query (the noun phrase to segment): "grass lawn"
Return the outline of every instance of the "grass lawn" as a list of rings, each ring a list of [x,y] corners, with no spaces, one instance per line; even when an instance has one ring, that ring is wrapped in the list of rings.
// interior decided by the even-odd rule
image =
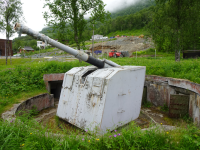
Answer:
[[[98,149],[102,150],[113,149],[142,149],[146,150],[153,149],[184,149],[193,150],[200,149],[200,131],[195,125],[191,124],[177,128],[176,130],[164,132],[159,132],[157,128],[155,130],[147,131],[143,131],[132,122],[129,124],[130,128],[124,128],[118,131],[109,132],[102,136],[91,132],[88,130],[87,132],[81,131],[82,133],[73,132],[69,134],[64,134],[62,137],[48,136],[44,133],[52,131],[43,127],[32,119],[30,115],[27,115],[8,122],[0,120],[0,148],[3,149],[58,149]],[[2,63],[6,60],[0,60],[1,67],[0,76],[0,114],[4,111],[12,106],[12,104],[17,103],[30,97],[47,92],[43,80],[43,74],[54,73],[63,73],[74,67],[84,66],[89,65],[85,62],[79,63],[79,61],[67,62],[58,62],[54,61],[50,62],[43,62],[38,59],[17,59],[12,61],[14,65],[6,66]],[[121,65],[129,65],[146,66],[146,74],[186,79],[190,80],[197,83],[200,83],[200,59],[194,59],[182,60],[179,62],[175,62],[173,54],[158,53],[159,56],[156,58],[149,56],[146,52],[145,57],[119,58],[111,58],[111,60]],[[13,69],[7,69],[9,68],[15,68]]]
[[[109,150],[113,149],[118,150],[133,150],[137,149],[142,150],[156,150],[171,149],[180,150],[178,149],[187,150],[196,150],[200,148],[200,133],[198,128],[190,123],[184,126],[180,126],[176,129],[168,131],[160,131],[159,128],[162,128],[162,125],[158,125],[155,129],[144,131],[133,122],[129,123],[126,127],[112,132],[108,131],[109,132],[103,135],[99,135],[94,132],[87,130],[86,132],[82,130],[76,130],[69,132],[64,129],[62,132],[58,132],[57,131],[57,135],[52,135],[51,129],[47,129],[49,126],[43,127],[39,123],[32,119],[30,115],[26,114],[26,115],[18,117],[17,119],[8,121],[0,121],[0,148],[5,150],[16,149],[14,150],[26,149],[30,150],[35,149],[43,149],[47,150],[51,149],[60,150],[66,149],[73,150],[81,149],[86,150]],[[61,134],[60,137],[58,134]]]
[[[34,62],[38,62],[44,60],[42,59],[38,59],[24,58],[14,58],[11,60],[12,64],[11,66],[10,59],[9,57],[8,59],[7,66],[6,63],[6,59],[4,58],[5,59],[0,59],[0,71],[6,69],[11,68],[15,68],[15,66],[28,64],[29,63]]]

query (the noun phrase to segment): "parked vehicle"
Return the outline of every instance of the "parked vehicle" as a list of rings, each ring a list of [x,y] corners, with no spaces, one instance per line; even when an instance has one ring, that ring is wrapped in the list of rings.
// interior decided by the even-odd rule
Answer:
[[[102,50],[95,50],[94,53],[97,54],[102,54]]]
[[[129,57],[129,52],[127,51],[118,52],[115,50],[111,50],[111,52],[109,52],[109,57],[115,57],[113,58],[122,57]]]
[[[20,57],[22,55],[20,54],[17,54],[13,55],[13,57]]]

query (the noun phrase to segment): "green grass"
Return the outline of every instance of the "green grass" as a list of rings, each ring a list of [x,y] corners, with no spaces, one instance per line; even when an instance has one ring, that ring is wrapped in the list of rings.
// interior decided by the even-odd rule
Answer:
[[[137,29],[129,30],[125,30],[119,31],[119,30],[115,32],[112,32],[107,35],[108,37],[120,35],[119,36],[125,35],[128,36],[138,36],[143,34],[144,35],[149,35],[147,31],[143,28],[141,29]]]
[[[111,58],[111,60],[122,66],[126,65],[139,66],[146,66],[146,74],[149,75],[156,75],[160,76],[177,78],[190,80],[191,81],[200,84],[200,59],[186,59],[188,60],[183,59],[182,58],[180,62],[175,62],[175,58],[174,58],[173,54],[168,54],[172,56],[164,57],[162,57],[166,54],[163,54],[163,56],[158,57],[157,56],[155,60],[155,57],[138,57],[136,60],[136,57],[128,58]]]
[[[149,48],[149,49],[142,51],[136,51],[132,53],[133,57],[136,57],[136,52],[137,54],[137,56],[142,56],[140,57],[149,56],[147,55],[154,57],[155,57],[155,53],[156,55],[156,57],[170,57],[168,56],[172,57],[170,56],[174,57],[174,53],[170,52],[171,53],[165,53],[156,51],[154,48]],[[182,58],[182,54],[181,52],[181,56]]]
[[[91,45],[92,43],[92,41],[87,41],[86,40],[85,45]],[[94,44],[99,42],[94,41]],[[101,41],[100,40],[100,42],[101,42]],[[82,44],[81,45],[82,47]]]
[[[31,119],[29,115],[25,116],[25,115],[14,120],[8,121],[0,121],[0,148],[6,150],[16,149],[14,150],[22,149],[26,149],[30,150],[35,149],[50,149],[61,150],[66,149],[75,150],[79,149],[84,150],[88,150],[92,149],[99,150],[107,150],[112,149],[119,150],[123,149],[125,150],[132,149],[130,150],[139,149],[143,150],[164,149],[174,149],[195,150],[200,148],[200,133],[198,128],[193,125],[187,125],[185,129],[181,127],[177,129],[171,131],[165,132],[159,132],[158,128],[151,130],[147,131],[143,131],[133,122],[129,123],[128,128],[123,128],[117,131],[109,132],[102,136],[90,131],[79,133],[81,132],[73,131],[70,133],[65,133],[65,129],[62,133],[62,136],[53,136],[50,129],[48,129],[48,126],[44,128],[38,123],[32,119]]]
[[[7,64],[9,65],[6,65],[6,60],[4,59],[0,59],[0,71],[3,70],[8,69],[15,68],[15,66],[27,64],[34,62],[42,61],[44,59],[37,59],[23,58],[14,58],[11,60],[12,64],[11,66],[10,60],[9,58]]]

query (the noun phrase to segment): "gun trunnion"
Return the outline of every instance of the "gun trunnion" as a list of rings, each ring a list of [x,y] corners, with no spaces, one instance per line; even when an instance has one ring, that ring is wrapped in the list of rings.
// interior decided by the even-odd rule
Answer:
[[[112,61],[106,60],[100,60],[88,55],[81,51],[75,50],[48,37],[44,35],[34,31],[23,25],[17,23],[15,26],[15,30],[21,33],[27,34],[41,40],[73,55],[78,58],[95,66],[79,67],[75,67],[65,73],[60,96],[57,112],[57,116],[70,123],[84,130],[89,129],[90,131],[94,131],[98,130],[99,133],[103,133],[107,132],[107,129],[113,130],[118,127],[128,123],[138,117],[140,113],[142,98],[145,76],[146,66],[120,66]]]

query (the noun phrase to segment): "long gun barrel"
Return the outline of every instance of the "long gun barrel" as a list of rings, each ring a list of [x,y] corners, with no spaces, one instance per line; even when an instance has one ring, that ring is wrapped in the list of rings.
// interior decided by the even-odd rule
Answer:
[[[35,38],[36,39],[40,39],[38,40],[44,41],[44,42],[49,44],[73,55],[77,58],[81,60],[91,64],[99,68],[114,67],[120,66],[119,65],[111,61],[107,60],[103,60],[97,59],[79,50],[76,50],[63,44],[52,39],[45,35],[38,32],[34,31],[31,29],[22,24],[18,23],[16,23],[14,29],[20,33],[18,34],[27,34]]]

